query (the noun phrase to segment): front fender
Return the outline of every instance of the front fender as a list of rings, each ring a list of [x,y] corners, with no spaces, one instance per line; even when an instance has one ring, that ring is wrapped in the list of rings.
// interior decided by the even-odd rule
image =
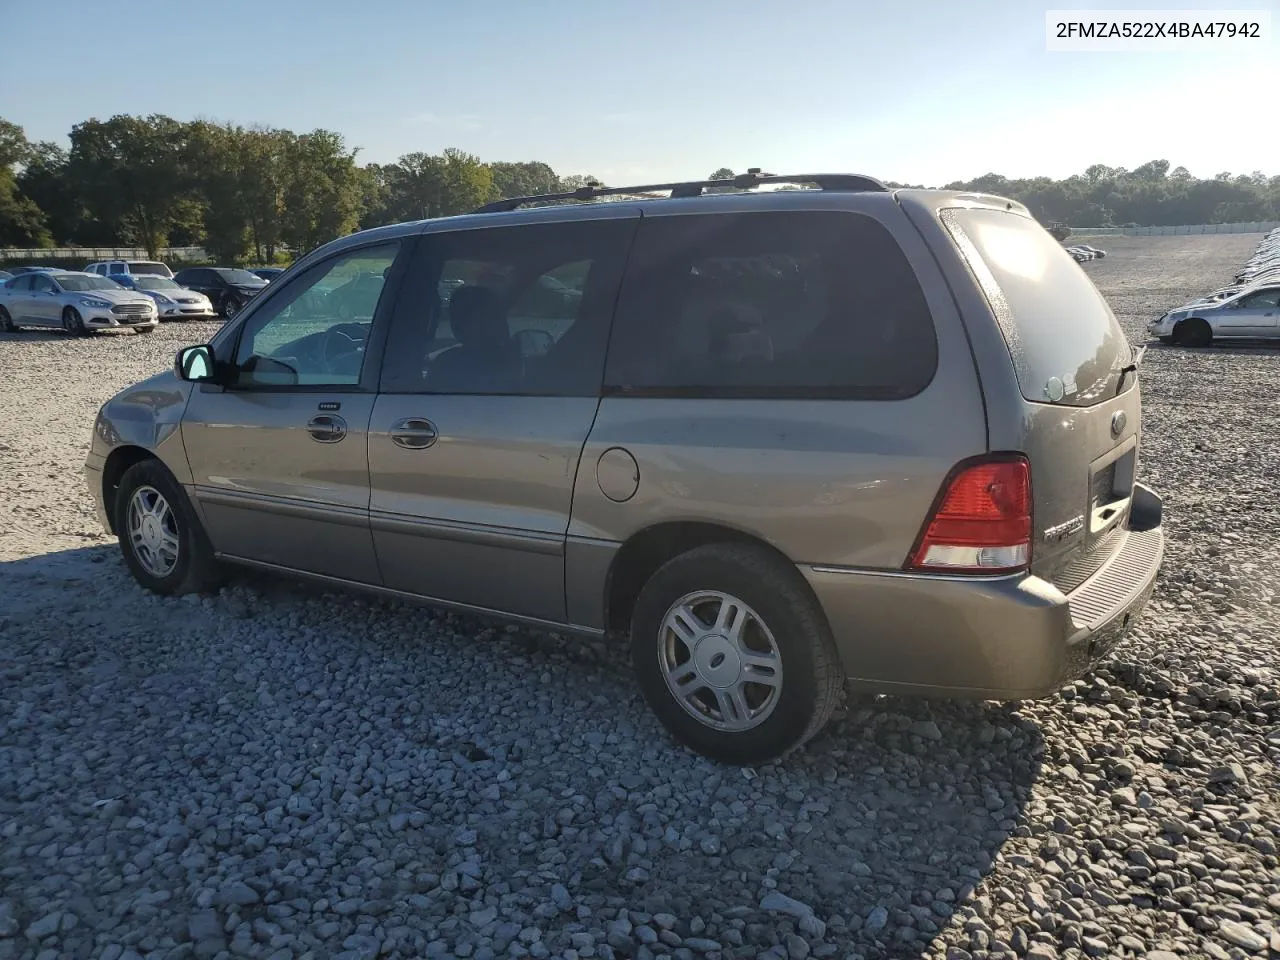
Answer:
[[[122,447],[137,447],[148,451],[160,459],[181,484],[191,483],[191,472],[181,440],[180,426],[193,384],[180,379],[170,370],[125,389],[103,405],[98,414],[91,443],[90,460],[103,464],[114,451]]]

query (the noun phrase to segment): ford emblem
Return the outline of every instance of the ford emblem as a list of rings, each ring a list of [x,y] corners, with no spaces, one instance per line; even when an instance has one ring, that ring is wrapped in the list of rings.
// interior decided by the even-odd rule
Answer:
[[[1112,416],[1110,429],[1113,438],[1118,438],[1123,432],[1127,423],[1127,417],[1124,411],[1117,411]]]

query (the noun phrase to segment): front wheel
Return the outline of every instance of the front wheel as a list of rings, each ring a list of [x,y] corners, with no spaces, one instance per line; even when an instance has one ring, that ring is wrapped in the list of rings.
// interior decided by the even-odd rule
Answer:
[[[1205,347],[1211,345],[1213,334],[1209,325],[1203,318],[1191,318],[1178,322],[1173,331],[1173,339],[1176,344],[1187,347]]]
[[[80,336],[86,334],[86,328],[82,317],[75,308],[69,306],[64,309],[62,317],[62,327],[68,334]]]
[[[184,492],[165,467],[157,460],[144,460],[129,468],[122,476],[114,502],[115,527],[125,561],[132,575],[144,587],[163,596],[214,590],[220,581],[220,571],[211,546]]]
[[[796,570],[762,548],[736,544],[717,544],[694,549],[669,561],[650,578],[637,599],[631,626],[631,653],[637,680],[652,710],[672,735],[689,748],[715,760],[738,765],[753,765],[775,760],[805,743],[826,724],[845,686],[835,647],[823,614]]]
[[[225,319],[230,319],[236,315],[243,306],[238,299],[234,297],[229,297],[224,301],[223,310],[223,315]]]

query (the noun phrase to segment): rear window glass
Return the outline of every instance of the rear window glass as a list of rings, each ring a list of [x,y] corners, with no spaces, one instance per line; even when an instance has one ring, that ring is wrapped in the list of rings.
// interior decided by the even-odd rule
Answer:
[[[937,366],[937,345],[932,319],[922,289],[903,251],[883,224],[865,215],[829,210],[656,217],[643,221],[622,296],[606,369],[606,385],[615,392],[728,397],[831,397],[894,399],[917,394],[930,382]]]
[[[137,274],[150,274],[171,277],[172,273],[166,265],[158,262],[140,261],[129,262],[129,272]]]
[[[1022,395],[1028,401],[1087,407],[1115,396],[1123,368],[1131,361],[1131,348],[1105,299],[1085,272],[1044,228],[1028,217],[1003,211],[980,209],[950,209],[940,214],[981,286],[1001,327],[1012,359]]]

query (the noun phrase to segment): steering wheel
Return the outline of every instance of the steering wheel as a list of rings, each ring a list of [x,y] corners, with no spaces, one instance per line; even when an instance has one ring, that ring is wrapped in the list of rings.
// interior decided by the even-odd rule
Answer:
[[[333,374],[343,374],[358,373],[364,347],[364,336],[353,336],[351,332],[340,325],[329,330],[323,338],[321,344],[322,362],[327,372]],[[355,370],[351,369],[353,357]]]

